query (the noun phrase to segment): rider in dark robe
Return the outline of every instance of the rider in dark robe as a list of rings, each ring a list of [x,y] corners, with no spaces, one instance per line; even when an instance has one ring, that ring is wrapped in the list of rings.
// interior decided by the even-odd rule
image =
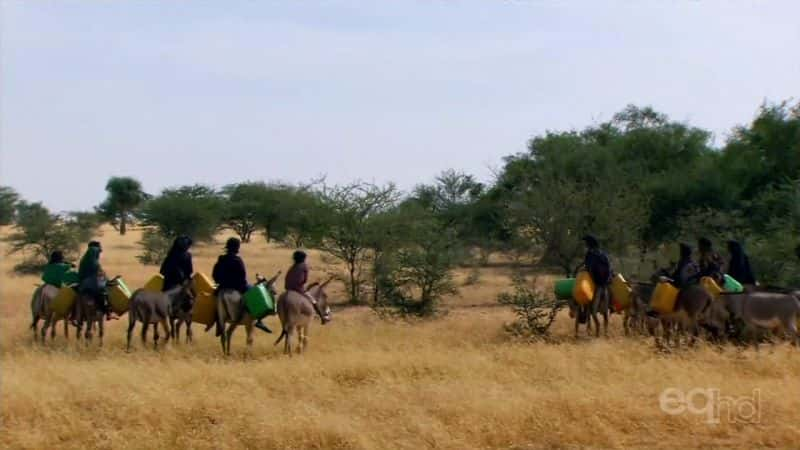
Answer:
[[[731,256],[728,266],[727,273],[732,277],[742,284],[752,286],[756,285],[756,279],[750,265],[749,258],[745,253],[742,246],[738,241],[731,240],[726,243]]]

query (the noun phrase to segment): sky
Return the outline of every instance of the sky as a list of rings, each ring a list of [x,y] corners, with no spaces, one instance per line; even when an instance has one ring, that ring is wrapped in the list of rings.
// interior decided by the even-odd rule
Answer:
[[[528,139],[547,130],[580,129],[609,119],[628,104],[649,105],[677,120],[712,130],[719,146],[734,126],[749,123],[761,102],[800,97],[800,2],[795,0],[553,1],[404,1],[382,2],[328,1],[44,1],[0,0],[0,184],[12,186],[27,200],[40,201],[55,211],[88,209],[102,201],[109,176],[135,176],[151,194],[170,186],[199,183],[217,186],[248,180],[303,182],[323,176],[332,184],[361,180],[378,183],[395,182],[404,190],[431,179],[451,167],[490,183],[505,156],[525,151]]]

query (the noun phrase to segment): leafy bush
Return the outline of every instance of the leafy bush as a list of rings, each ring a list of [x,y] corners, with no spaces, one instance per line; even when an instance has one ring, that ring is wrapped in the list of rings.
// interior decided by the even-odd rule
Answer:
[[[9,254],[22,253],[26,256],[23,261],[15,267],[15,271],[22,273],[30,273],[38,271],[46,264],[52,251],[62,250],[68,259],[76,258],[81,245],[91,238],[98,223],[92,214],[82,213],[75,213],[66,217],[51,213],[40,203],[30,203],[22,201],[17,204],[16,213],[16,229],[6,238],[10,245]]]
[[[408,214],[415,214],[414,220],[408,222],[405,228],[406,235],[401,238],[375,262],[376,281],[381,293],[376,302],[378,308],[390,308],[403,315],[429,316],[437,312],[438,303],[444,295],[458,293],[453,278],[453,270],[461,259],[463,253],[455,234],[455,230],[443,228],[441,223],[435,217],[424,211],[417,210]]]
[[[498,303],[510,306],[518,318],[514,323],[506,325],[506,331],[515,336],[536,339],[541,339],[549,337],[549,330],[560,309],[567,305],[566,301],[558,300],[536,288],[529,287],[536,286],[536,278],[529,284],[522,276],[516,276],[513,281],[514,291],[510,293],[501,293],[498,297]]]
[[[142,252],[137,257],[140,263],[147,265],[160,265],[165,258],[171,246],[171,240],[156,230],[152,229],[148,229],[143,232],[142,238],[138,244],[142,248]]]
[[[0,186],[0,225],[8,225],[12,223],[14,219],[17,203],[19,199],[19,195],[11,188],[6,186]]]

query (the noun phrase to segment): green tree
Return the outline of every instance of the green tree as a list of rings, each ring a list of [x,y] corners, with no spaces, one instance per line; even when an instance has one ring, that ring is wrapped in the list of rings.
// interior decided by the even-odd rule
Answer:
[[[737,193],[740,199],[752,199],[759,195],[764,188],[800,179],[800,103],[781,102],[777,104],[764,103],[760,108],[756,117],[749,126],[736,127],[733,133],[723,150],[723,155],[719,168],[730,182],[728,186]]]
[[[332,219],[333,213],[328,204],[321,198],[319,194],[308,188],[302,187],[297,187],[284,192],[282,197],[281,218],[275,222],[279,225],[276,227],[280,232],[282,239],[294,248],[299,248],[307,245],[314,246],[319,243]]]
[[[21,253],[25,255],[24,261],[15,267],[16,271],[26,273],[38,271],[45,265],[52,251],[62,250],[68,258],[75,258],[82,244],[86,242],[93,235],[97,225],[96,221],[89,221],[84,213],[63,217],[52,213],[40,203],[30,203],[21,200],[17,205],[16,216],[17,217],[15,231],[7,237],[10,254]]]
[[[408,224],[407,237],[398,248],[394,249],[391,254],[392,262],[389,266],[393,269],[388,273],[395,296],[389,298],[393,305],[401,307],[404,312],[412,312],[419,315],[430,315],[437,309],[437,305],[444,295],[457,293],[457,289],[453,281],[453,270],[463,254],[458,241],[455,230],[449,229],[438,219],[430,214],[420,213]]]
[[[163,237],[171,239],[181,235],[187,235],[198,241],[211,241],[222,224],[225,211],[223,198],[212,188],[201,184],[170,189],[166,189],[158,196],[146,202],[141,211],[140,216],[144,225],[155,228]]]
[[[5,186],[0,186],[0,225],[9,225],[13,222],[17,203],[19,200],[19,195],[12,188]]]
[[[118,229],[121,235],[125,235],[127,230],[127,226],[133,218],[138,209],[142,206],[149,196],[143,191],[141,183],[136,179],[129,177],[111,177],[107,183],[105,189],[107,193],[106,199],[96,208],[98,212],[108,219],[113,226]]]
[[[343,263],[347,272],[346,283],[350,303],[359,303],[363,301],[365,277],[369,262],[371,238],[371,219],[395,206],[400,195],[393,184],[382,186],[365,183],[356,183],[348,185],[323,189],[319,196],[325,208],[329,213],[329,222],[316,246],[322,251]]]
[[[224,219],[226,226],[235,232],[244,243],[250,242],[252,234],[259,226],[259,220],[265,214],[265,210],[271,210],[275,205],[270,200],[270,189],[262,182],[248,182],[226,186],[222,189],[222,193],[225,198],[225,214]]]

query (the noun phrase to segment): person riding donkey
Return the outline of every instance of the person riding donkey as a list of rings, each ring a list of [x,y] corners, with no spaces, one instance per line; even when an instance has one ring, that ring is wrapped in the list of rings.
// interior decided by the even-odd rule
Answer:
[[[724,263],[721,257],[713,248],[711,241],[704,237],[698,238],[699,260],[699,273],[696,278],[708,277],[712,278],[718,285],[722,286],[724,283],[724,276],[723,269]]]
[[[247,282],[245,265],[242,259],[238,254],[241,246],[241,242],[238,238],[230,237],[226,243],[226,253],[220,256],[213,269],[212,273],[212,277],[218,285],[217,292],[223,289],[235,290],[244,295],[251,286]],[[262,321],[262,319],[258,319],[255,324],[256,327],[268,333],[273,333]],[[216,335],[220,336],[223,332],[221,323],[217,320],[217,326]]]
[[[595,289],[593,301],[604,301],[610,304],[610,286],[613,275],[613,271],[611,265],[608,255],[600,249],[599,243],[594,236],[588,235],[583,238],[587,248],[584,260],[584,266],[589,273],[595,285]]]
[[[175,240],[160,268],[160,273],[164,278],[162,292],[166,292],[178,286],[191,279],[194,272],[192,260],[192,255],[189,249],[193,243],[192,239],[187,236],[179,236]],[[178,305],[186,311],[190,311],[192,307],[192,299],[187,297],[182,305]]]
[[[692,255],[693,249],[689,244],[681,243],[679,244],[680,254],[678,262],[670,274],[670,283],[677,288],[681,289],[694,282],[697,282],[697,276],[700,272],[700,269],[698,265],[693,259]]]
[[[751,267],[749,259],[742,246],[738,241],[730,240],[726,243],[731,256],[728,266],[727,273],[741,284],[750,289],[758,285],[756,278]]]
[[[308,278],[309,269],[306,263],[307,254],[300,250],[298,250],[293,253],[293,264],[289,269],[285,277],[285,290],[299,293],[309,300],[318,314],[320,313],[316,300],[307,294],[305,286],[307,282]],[[323,317],[321,313],[319,317]]]
[[[80,281],[79,288],[79,293],[90,295],[96,299],[100,311],[105,314],[108,320],[119,318],[111,312],[106,289],[106,275],[101,266],[99,260],[102,250],[101,244],[97,241],[91,241],[88,245],[87,250],[81,260],[79,265],[78,276]]]
[[[590,304],[583,306],[571,303],[570,310],[570,316],[576,318],[575,327],[575,333],[577,338],[579,323],[585,323],[592,317],[596,328],[596,335],[599,335],[599,322],[597,318],[598,311],[602,314],[604,319],[604,333],[607,334],[609,313],[611,309],[611,296],[610,287],[613,273],[608,255],[600,249],[599,243],[594,236],[587,235],[582,238],[586,245],[587,251],[582,266],[588,273],[592,280],[595,287]]]
[[[65,262],[63,251],[56,251],[52,252],[48,264],[44,267],[42,276],[41,278],[44,283],[60,288],[64,284],[66,275],[71,269],[75,267],[74,264]]]

